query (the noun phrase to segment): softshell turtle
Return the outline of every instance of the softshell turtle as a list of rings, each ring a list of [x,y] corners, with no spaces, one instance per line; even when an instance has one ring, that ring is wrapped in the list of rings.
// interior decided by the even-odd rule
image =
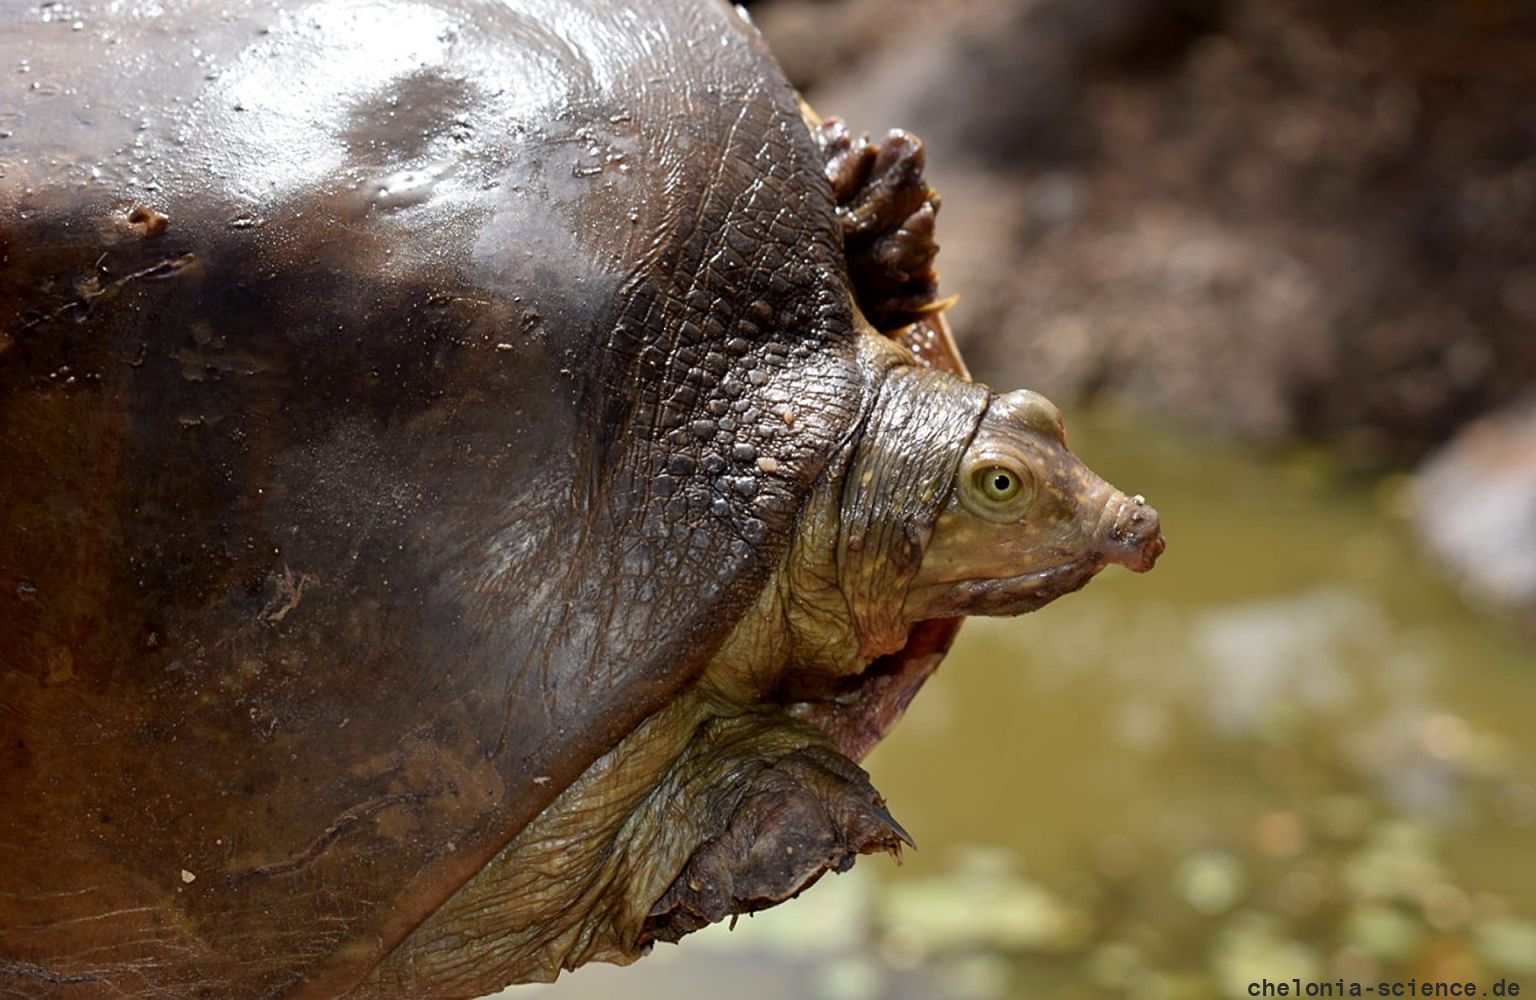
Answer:
[[[955,615],[1025,612],[1078,587],[1109,561],[1144,570],[1163,547],[1154,511],[1097,479],[1065,449],[1059,412],[1033,392],[995,393],[956,374],[932,300],[933,198],[909,136],[872,145],[807,115],[744,17],[715,0],[172,0],[0,8],[0,910],[0,991],[13,996],[468,997],[595,959],[623,961],[716,919],[782,901],[860,852],[897,849],[904,836],[856,763],[943,654]]]

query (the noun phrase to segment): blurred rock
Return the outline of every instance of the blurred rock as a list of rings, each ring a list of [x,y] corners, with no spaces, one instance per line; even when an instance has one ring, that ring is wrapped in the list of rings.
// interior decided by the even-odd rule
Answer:
[[[1345,917],[1342,936],[1351,945],[1367,955],[1383,961],[1400,961],[1409,959],[1420,951],[1425,932],[1423,926],[1406,913],[1394,906],[1379,904],[1364,904],[1354,907]]]
[[[1397,820],[1384,823],[1371,830],[1366,844],[1347,859],[1343,871],[1345,884],[1353,898],[1368,903],[1412,903],[1424,887],[1445,883],[1445,874],[1435,850],[1434,836],[1429,827],[1405,820]]]
[[[1491,966],[1498,970],[1514,973],[1536,974],[1536,922],[1513,918],[1501,918],[1490,921],[1479,929],[1474,942],[1478,951]]]
[[[952,316],[977,375],[1002,384],[1030,384],[1066,404],[1101,394],[1239,436],[1270,442],[1322,434],[1362,461],[1410,457],[1444,440],[1465,420],[1512,400],[1536,381],[1536,106],[1536,7],[1510,2],[1275,0],[969,0],[935,4],[922,16],[868,0],[768,0],[752,8],[786,63],[816,49],[799,72],[820,112],[844,116],[856,129],[910,128],[928,140],[930,171],[945,200],[939,230],[946,289],[963,295]]]
[[[1173,874],[1178,893],[1197,912],[1209,916],[1227,911],[1239,900],[1245,888],[1246,880],[1241,863],[1231,855],[1221,851],[1205,850],[1191,855],[1180,862]]]
[[[1449,569],[1466,594],[1475,602],[1521,613],[1530,625],[1536,626],[1536,396],[1501,412],[1468,425],[1454,440],[1425,463],[1415,482],[1415,523],[1430,549]]]
[[[926,953],[950,953],[985,949],[1007,953],[1032,950],[1056,951],[1074,948],[1086,942],[1091,930],[1088,916],[1044,887],[1022,876],[1015,868],[1015,859],[1003,853],[979,851],[966,857],[953,874],[898,883],[888,889],[881,901],[880,922],[891,936],[918,941]]]
[[[789,79],[802,91],[841,73],[855,70],[867,59],[876,58],[891,46],[931,30],[938,30],[965,11],[990,0],[770,0],[748,5],[753,21],[773,42],[775,54]]]
[[[1123,942],[1113,941],[1099,946],[1090,954],[1085,969],[1088,978],[1095,985],[1107,990],[1124,990],[1144,969],[1144,960],[1137,947]]]
[[[1247,996],[1249,985],[1267,979],[1276,983],[1298,978],[1304,981],[1319,978],[1323,966],[1314,948],[1287,936],[1283,923],[1265,914],[1244,912],[1218,933],[1214,940],[1211,964],[1221,986],[1220,996]]]

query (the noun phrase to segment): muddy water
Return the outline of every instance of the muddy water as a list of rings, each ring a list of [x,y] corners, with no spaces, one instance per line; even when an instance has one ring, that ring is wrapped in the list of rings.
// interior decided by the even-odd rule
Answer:
[[[1465,605],[1443,584],[1407,535],[1407,480],[1349,476],[1307,451],[1269,454],[1198,441],[1106,415],[1073,421],[1074,448],[1121,488],[1144,493],[1161,510],[1171,548],[1150,577],[1110,569],[1085,591],[1019,620],[970,621],[949,660],[867,767],[920,848],[899,867],[877,858],[730,933],[715,929],[625,970],[586,969],[554,986],[513,989],[511,997],[661,996],[954,997],[1229,997],[1256,979],[1516,979],[1536,991],[1536,641]]]

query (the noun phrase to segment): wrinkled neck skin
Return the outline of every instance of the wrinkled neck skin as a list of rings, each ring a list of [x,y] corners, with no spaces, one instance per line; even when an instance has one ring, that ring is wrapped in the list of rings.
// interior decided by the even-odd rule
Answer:
[[[876,657],[901,649],[913,624],[904,607],[906,594],[918,574],[935,527],[950,494],[956,470],[979,425],[989,394],[986,388],[918,364],[884,337],[866,332],[862,345],[869,369],[881,375],[874,400],[841,477],[827,480],[814,494],[784,571],[785,619],[793,646],[788,655],[795,669],[837,675],[859,673]]]
[[[813,494],[783,571],[770,589],[774,603],[766,621],[783,623],[776,640],[786,647],[768,660],[780,670],[837,676],[861,673],[874,658],[902,649],[913,626],[922,621],[966,615],[1015,615],[1034,610],[1083,586],[1110,562],[1141,572],[1150,568],[1163,548],[1157,513],[1139,497],[1129,497],[1099,477],[1067,449],[1061,414],[1049,401],[1027,390],[1004,393],[920,365],[884,338],[865,332],[865,365],[879,381],[874,401],[840,478],[831,477]]]
[[[902,648],[913,623],[903,606],[935,524],[944,508],[956,469],[987,405],[986,388],[923,366],[888,339],[867,329],[860,339],[861,363],[871,381],[871,405],[853,438],[807,499],[782,565],[719,652],[702,682],[712,690],[746,700],[793,688],[806,676],[835,677],[860,673],[877,657]]]

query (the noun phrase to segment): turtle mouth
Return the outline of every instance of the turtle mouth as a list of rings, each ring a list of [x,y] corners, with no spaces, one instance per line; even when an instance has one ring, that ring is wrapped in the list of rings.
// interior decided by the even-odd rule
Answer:
[[[1034,570],[1009,577],[954,581],[944,585],[952,597],[954,613],[964,615],[1016,615],[1035,610],[1066,594],[1082,588],[1106,565],[1106,559],[1100,554],[1092,553],[1042,569]]]
[[[1036,609],[1084,586],[1108,563],[1102,554],[1092,553],[1056,565],[1003,578],[954,581],[942,585],[954,599],[950,616],[914,623],[902,647],[871,662],[865,670],[856,675],[817,681],[814,686],[798,687],[784,706],[792,716],[819,727],[844,755],[857,762],[897,724],[917,692],[945,657],[966,614],[1013,615]]]
[[[818,727],[847,758],[858,762],[896,725],[919,690],[944,659],[964,618],[952,617],[918,622],[910,630],[905,644],[897,651],[878,657],[860,674],[828,680],[820,690],[801,690],[784,705],[788,714]]]

